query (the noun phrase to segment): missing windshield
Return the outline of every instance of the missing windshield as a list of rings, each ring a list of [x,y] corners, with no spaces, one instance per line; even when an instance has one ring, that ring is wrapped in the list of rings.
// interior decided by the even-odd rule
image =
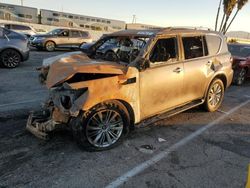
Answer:
[[[97,59],[101,59],[109,61],[118,62],[128,64],[135,60],[137,56],[138,56],[140,52],[146,45],[149,39],[150,38],[134,37],[124,36],[120,36],[118,37],[107,37],[102,39],[96,43],[92,49],[91,54],[91,58]]]

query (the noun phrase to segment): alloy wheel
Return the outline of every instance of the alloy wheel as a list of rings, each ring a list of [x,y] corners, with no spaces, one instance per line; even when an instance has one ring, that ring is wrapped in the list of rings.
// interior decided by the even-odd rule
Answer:
[[[54,51],[55,49],[55,43],[54,42],[50,42],[50,41],[46,43],[46,50],[50,52]]]
[[[89,142],[96,147],[105,148],[110,146],[114,144],[118,141],[122,134],[124,125],[121,115],[117,112],[114,110],[107,109],[96,112],[89,120],[86,126],[86,135]]]
[[[210,106],[212,107],[216,107],[221,101],[223,94],[223,89],[220,84],[216,83],[215,83],[211,88],[208,95],[208,101]]]
[[[239,73],[237,80],[238,85],[242,85],[245,80],[246,74],[246,70],[244,69],[242,69]]]
[[[19,53],[13,50],[7,50],[5,51],[4,51],[1,57],[2,57],[1,59],[3,66],[7,67],[8,68],[13,68],[17,67],[20,63],[21,62],[21,58],[19,54],[17,54]]]

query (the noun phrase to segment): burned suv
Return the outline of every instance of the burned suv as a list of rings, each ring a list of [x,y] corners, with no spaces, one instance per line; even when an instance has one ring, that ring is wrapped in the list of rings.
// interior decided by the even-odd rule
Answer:
[[[51,131],[66,128],[70,129],[78,143],[86,149],[91,150],[102,150],[109,149],[120,143],[133,127],[141,123],[150,123],[155,120],[165,118],[202,104],[208,112],[216,111],[222,103],[225,89],[231,85],[233,75],[231,55],[228,50],[225,37],[219,33],[208,30],[177,28],[166,28],[159,30],[140,31],[136,30],[126,30],[107,35],[102,38],[83,52],[76,52],[47,61],[41,69],[44,80],[49,90],[50,96],[40,112],[34,112],[30,114],[27,124],[27,129],[38,137],[47,139]],[[118,41],[119,49],[107,55],[96,53],[112,39]]]

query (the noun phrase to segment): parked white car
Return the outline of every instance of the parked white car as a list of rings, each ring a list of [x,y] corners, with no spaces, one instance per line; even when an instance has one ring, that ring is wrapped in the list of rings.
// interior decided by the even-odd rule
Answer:
[[[1,24],[4,28],[9,29],[14,31],[25,35],[29,38],[29,37],[34,35],[37,34],[34,28],[30,26],[18,24]]]

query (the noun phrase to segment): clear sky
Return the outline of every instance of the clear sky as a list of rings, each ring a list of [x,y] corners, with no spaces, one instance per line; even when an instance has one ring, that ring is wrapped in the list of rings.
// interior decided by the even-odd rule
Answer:
[[[132,22],[132,16],[136,15],[138,23],[143,23],[161,26],[200,26],[214,28],[215,19],[219,2],[219,0],[144,0],[23,0],[25,6],[29,6],[39,8],[68,12],[83,14],[85,15],[103,17],[112,19],[125,20],[127,23]],[[241,30],[250,32],[250,1],[238,15],[230,30],[239,31]],[[21,0],[0,0],[4,3],[17,4],[21,4]]]

